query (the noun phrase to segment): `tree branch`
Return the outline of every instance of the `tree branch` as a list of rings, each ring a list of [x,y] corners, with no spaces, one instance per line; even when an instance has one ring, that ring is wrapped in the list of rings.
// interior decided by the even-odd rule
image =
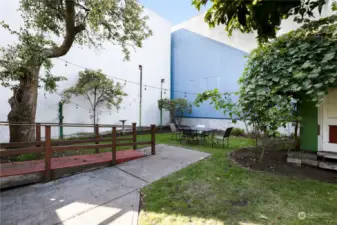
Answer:
[[[88,94],[86,93],[83,94],[87,97],[87,98],[89,101],[91,105],[91,107],[94,111],[94,107],[92,102]]]
[[[104,94],[104,91],[102,91],[100,95],[97,99],[96,102],[96,106],[95,107],[99,106],[97,105],[102,101],[101,97],[102,98]]]
[[[46,50],[46,54],[48,58],[53,58],[62,56],[66,54],[70,49],[75,39],[76,35],[84,30],[85,30],[85,25],[81,24],[77,26],[75,26],[75,1],[65,1],[66,8],[65,11],[66,12],[65,17],[65,21],[66,33],[63,42],[60,46],[49,49]]]

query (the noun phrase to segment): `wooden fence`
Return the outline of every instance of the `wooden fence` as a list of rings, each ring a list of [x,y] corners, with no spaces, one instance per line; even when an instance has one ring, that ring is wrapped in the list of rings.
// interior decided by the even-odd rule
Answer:
[[[116,155],[117,147],[122,146],[129,146],[136,150],[138,145],[151,145],[151,154],[156,155],[155,142],[156,125],[151,125],[150,129],[151,139],[150,141],[137,142],[137,136],[136,123],[132,123],[132,137],[117,137],[117,126],[111,125],[112,131],[111,138],[102,138],[99,134],[99,125],[95,125],[95,138],[91,138],[78,140],[51,140],[51,126],[57,126],[55,125],[50,125],[36,124],[36,141],[32,142],[1,143],[0,158],[16,155],[32,153],[44,153],[45,168],[44,173],[44,177],[45,181],[51,181],[51,161],[53,152],[62,152],[71,150],[88,149],[95,149],[97,154],[99,152],[99,148],[111,148],[112,160],[110,165],[116,165]],[[41,126],[45,126],[45,140],[41,142]],[[108,144],[98,144],[101,142],[112,142]],[[82,145],[73,145],[76,144],[84,144],[87,143],[92,143],[94,144]],[[104,125],[105,128],[109,126]]]

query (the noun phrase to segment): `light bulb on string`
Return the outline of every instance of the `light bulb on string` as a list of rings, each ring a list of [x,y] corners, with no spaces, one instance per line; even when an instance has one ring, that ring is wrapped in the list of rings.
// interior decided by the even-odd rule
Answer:
[[[78,109],[78,103],[76,106],[76,109]]]
[[[185,91],[185,99],[187,99],[187,96]]]
[[[124,87],[125,85],[126,87],[127,82],[125,79]]]
[[[147,89],[145,84],[145,89],[143,90],[147,90]]]
[[[68,63],[67,65],[67,61],[65,61],[65,65],[67,68]]]

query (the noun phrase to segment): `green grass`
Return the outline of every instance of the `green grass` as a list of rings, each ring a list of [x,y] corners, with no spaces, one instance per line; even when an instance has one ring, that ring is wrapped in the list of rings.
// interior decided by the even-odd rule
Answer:
[[[181,144],[177,141],[171,140],[171,135],[157,135],[157,143],[162,143],[181,146],[210,153],[210,157],[175,173],[152,184],[142,189],[143,197],[143,206],[140,212],[139,222],[141,225],[158,224],[254,224],[337,224],[337,185],[320,182],[312,180],[291,178],[283,176],[278,176],[260,172],[251,171],[241,168],[229,160],[227,154],[237,148],[251,146],[254,142],[245,138],[231,138],[230,149],[214,148],[207,146],[199,146],[191,144]],[[303,220],[298,220],[298,212],[306,212],[310,218]],[[245,206],[234,205],[241,202],[248,202]]]

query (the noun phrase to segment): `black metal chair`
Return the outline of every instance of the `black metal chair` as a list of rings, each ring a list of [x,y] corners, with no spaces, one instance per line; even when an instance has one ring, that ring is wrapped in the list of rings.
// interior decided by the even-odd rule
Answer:
[[[225,138],[227,141],[227,148],[229,148],[229,139],[231,132],[233,129],[233,127],[230,127],[225,130],[227,131],[220,131],[221,135],[216,135],[212,138],[214,138],[212,142],[212,148],[215,143],[215,139],[218,145],[220,140],[221,141],[223,142],[223,149],[225,146]]]
[[[194,131],[190,128],[182,128],[182,139],[186,139],[188,141],[192,139],[193,141],[193,139],[198,137],[198,133]]]

